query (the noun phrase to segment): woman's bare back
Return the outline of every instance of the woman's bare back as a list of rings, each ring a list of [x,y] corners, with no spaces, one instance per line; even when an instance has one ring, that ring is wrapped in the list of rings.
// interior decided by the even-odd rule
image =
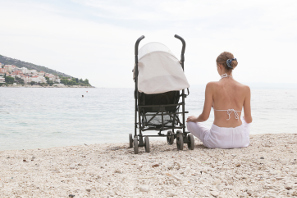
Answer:
[[[249,89],[247,86],[243,85],[236,81],[231,77],[227,78],[224,78],[217,82],[213,82],[211,83],[213,99],[214,118],[214,124],[221,127],[236,127],[241,125],[242,123],[240,118],[242,110],[244,106],[245,101],[249,94]]]

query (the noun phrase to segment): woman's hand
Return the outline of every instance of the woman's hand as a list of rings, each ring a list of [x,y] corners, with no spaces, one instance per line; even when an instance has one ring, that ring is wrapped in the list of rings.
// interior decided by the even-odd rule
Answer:
[[[198,118],[199,117],[193,116],[189,116],[186,121],[187,122],[197,122]]]

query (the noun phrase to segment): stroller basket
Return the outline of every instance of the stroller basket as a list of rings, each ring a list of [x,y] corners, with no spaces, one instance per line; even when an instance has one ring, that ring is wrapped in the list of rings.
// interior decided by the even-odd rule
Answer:
[[[182,47],[181,60],[179,61],[170,51],[165,45],[158,43],[150,43],[145,45],[140,49],[138,58],[138,48],[140,41],[145,38],[142,36],[135,42],[135,66],[133,72],[134,72],[135,90],[134,94],[135,102],[135,118],[134,139],[131,133],[129,136],[129,144],[130,148],[134,147],[134,152],[136,155],[139,151],[139,147],[145,147],[145,152],[150,152],[149,143],[149,137],[167,137],[167,143],[171,145],[176,138],[177,149],[182,151],[184,142],[188,144],[189,149],[194,149],[194,137],[190,133],[185,131],[185,103],[185,99],[188,94],[185,94],[185,89],[188,89],[189,85],[183,71],[184,69],[184,59],[185,43],[184,39],[177,35],[174,36],[182,42]],[[153,130],[158,131],[157,135],[145,135],[143,132]],[[162,133],[167,130],[166,134]]]

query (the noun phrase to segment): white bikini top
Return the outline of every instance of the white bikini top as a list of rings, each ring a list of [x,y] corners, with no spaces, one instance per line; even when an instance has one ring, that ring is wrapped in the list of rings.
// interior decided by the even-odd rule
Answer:
[[[234,112],[235,118],[235,119],[239,120],[239,116],[238,112],[242,112],[241,111],[233,110],[235,109],[222,110],[218,110],[214,109],[214,111],[226,111],[228,116],[229,116],[229,119],[226,120],[230,120],[230,116],[232,112]]]

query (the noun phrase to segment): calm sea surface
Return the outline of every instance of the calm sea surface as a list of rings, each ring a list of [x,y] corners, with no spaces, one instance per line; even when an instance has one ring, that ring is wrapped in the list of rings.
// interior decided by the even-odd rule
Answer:
[[[65,88],[0,88],[0,150],[28,149],[35,148],[43,148],[97,143],[116,142],[128,142],[128,134],[134,132],[134,104],[133,89],[97,88],[93,89]],[[257,88],[259,89],[252,89],[252,112],[253,120],[251,134],[278,133],[297,133],[297,123],[295,120],[297,117],[297,88],[285,89]],[[186,110],[190,112],[189,115],[199,115],[202,110],[204,99],[204,87],[190,88],[190,94],[186,100]],[[205,123],[210,127],[213,120],[213,113],[211,113],[211,118]]]

